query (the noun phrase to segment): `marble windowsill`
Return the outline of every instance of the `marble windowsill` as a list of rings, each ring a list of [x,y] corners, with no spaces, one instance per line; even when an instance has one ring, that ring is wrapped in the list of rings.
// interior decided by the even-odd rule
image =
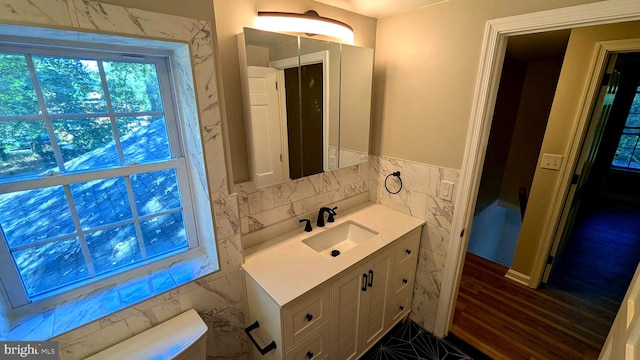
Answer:
[[[10,330],[2,340],[18,341],[25,340],[46,340],[72,330],[160,295],[219,270],[217,259],[211,257],[202,251],[197,256],[182,260],[165,267],[120,283],[115,283],[77,296],[49,309],[25,315],[11,321]]]

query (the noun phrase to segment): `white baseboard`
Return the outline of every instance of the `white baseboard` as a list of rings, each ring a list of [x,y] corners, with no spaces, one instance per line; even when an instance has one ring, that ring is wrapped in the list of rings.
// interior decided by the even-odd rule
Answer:
[[[512,269],[509,269],[507,273],[506,272],[505,277],[509,279],[529,287],[530,277]]]

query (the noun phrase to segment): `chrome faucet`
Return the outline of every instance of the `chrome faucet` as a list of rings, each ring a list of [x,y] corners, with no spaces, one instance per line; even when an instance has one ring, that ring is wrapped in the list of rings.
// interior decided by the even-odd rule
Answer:
[[[319,227],[325,227],[324,214],[326,211],[329,215],[327,219],[327,222],[334,222],[334,216],[337,215],[335,211],[338,207],[331,208],[325,207],[321,207],[319,211],[317,219],[317,224],[315,224]]]

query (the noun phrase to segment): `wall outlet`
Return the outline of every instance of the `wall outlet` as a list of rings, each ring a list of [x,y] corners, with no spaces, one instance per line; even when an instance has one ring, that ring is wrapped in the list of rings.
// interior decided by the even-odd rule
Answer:
[[[439,198],[443,199],[444,200],[452,201],[453,197],[453,193],[454,183],[447,181],[442,180],[440,186]]]
[[[558,170],[559,170],[562,164],[563,156],[561,155],[544,153],[542,157],[542,161],[541,168],[545,169]]]

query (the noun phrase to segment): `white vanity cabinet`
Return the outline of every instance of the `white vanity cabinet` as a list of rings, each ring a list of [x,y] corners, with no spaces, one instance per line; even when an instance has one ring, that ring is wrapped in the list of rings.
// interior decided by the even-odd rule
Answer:
[[[330,287],[326,285],[317,287],[282,307],[278,306],[264,289],[259,286],[251,277],[245,273],[245,285],[249,318],[247,324],[254,324],[258,321],[259,327],[250,332],[257,342],[257,346],[252,346],[254,359],[267,359],[272,360],[289,359],[323,359],[329,354],[329,335]],[[270,343],[275,343],[276,348],[265,353],[261,354],[257,347],[268,349]]]
[[[254,360],[357,359],[410,312],[420,237],[423,221],[375,204],[366,204],[349,216],[310,235],[298,232],[285,236],[272,244],[249,252],[243,265],[246,296],[246,332],[255,344],[251,346]],[[376,235],[334,258],[307,245],[310,236],[321,235],[342,223],[351,221],[374,230]]]

